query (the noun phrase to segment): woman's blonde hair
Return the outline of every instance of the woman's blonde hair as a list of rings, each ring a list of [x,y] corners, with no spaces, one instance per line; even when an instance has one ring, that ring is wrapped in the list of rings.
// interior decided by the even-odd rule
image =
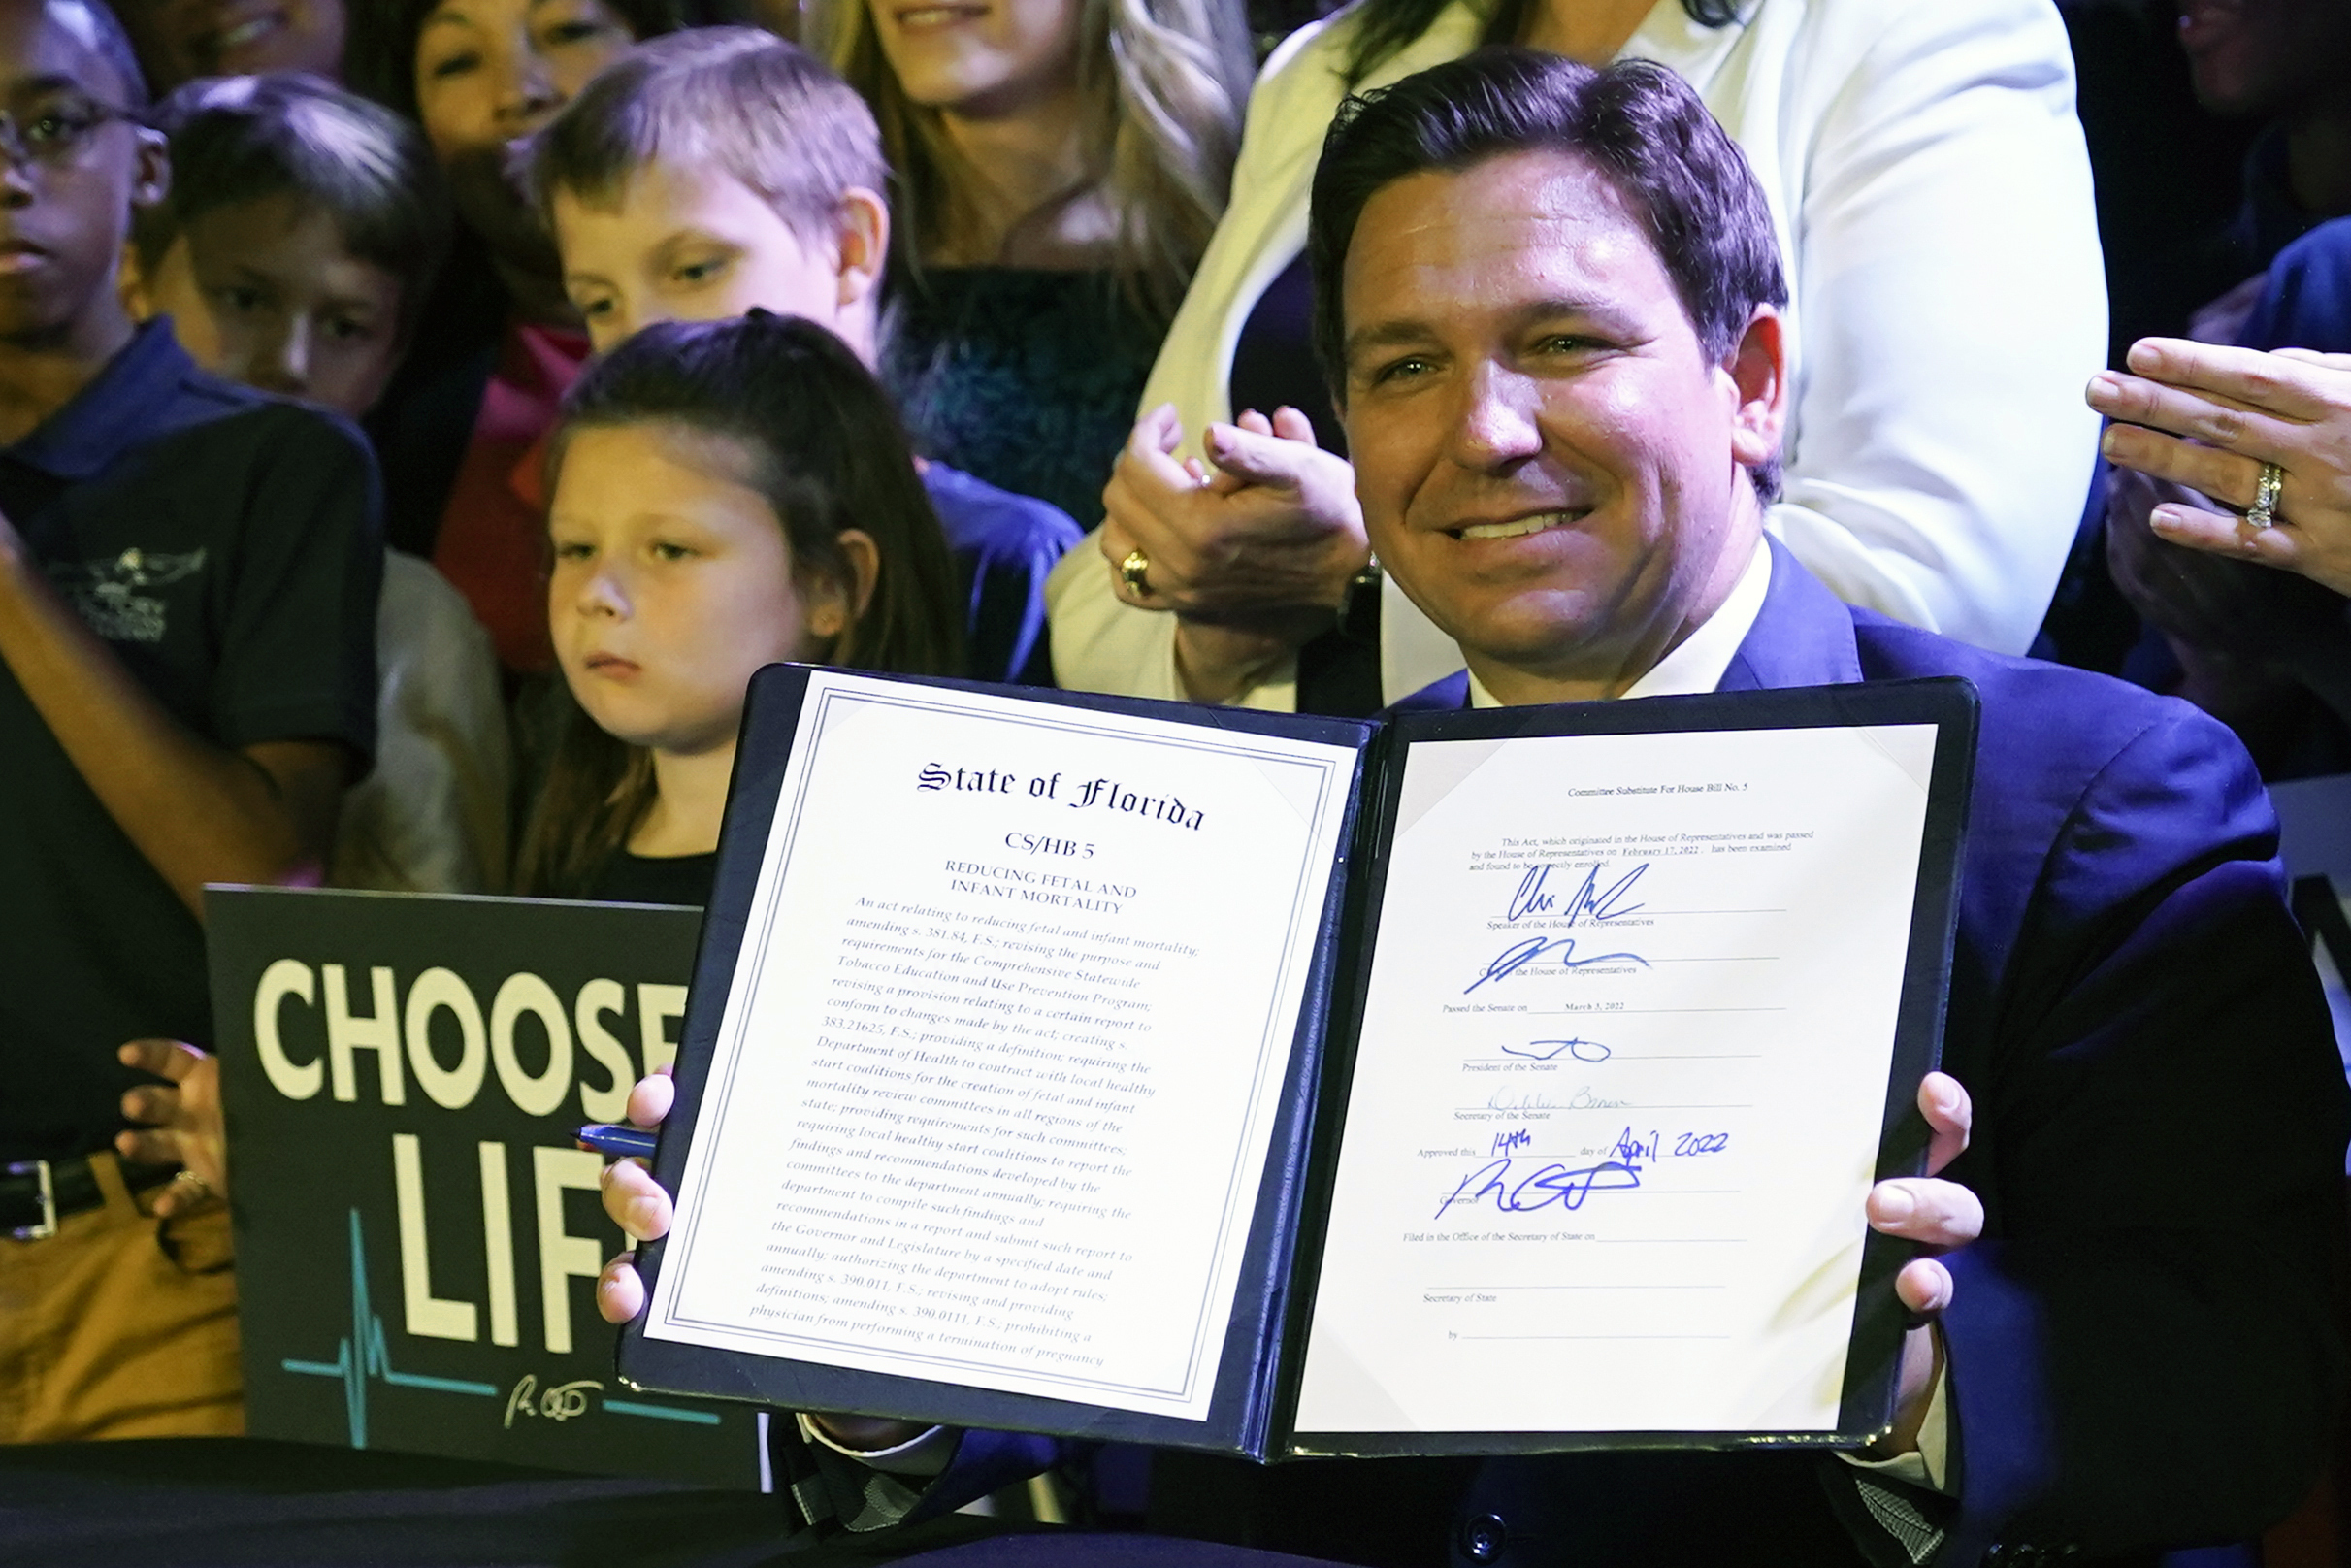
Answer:
[[[1113,268],[1137,303],[1161,317],[1171,316],[1225,206],[1254,65],[1250,35],[1241,0],[1073,0],[1079,7],[1077,79],[1090,114],[1084,145],[1102,150],[1094,183],[1068,192],[1065,201],[1098,189],[1118,223]],[[903,261],[919,275],[919,251],[956,229],[963,187],[940,114],[907,99],[880,48],[866,0],[807,0],[803,41],[872,104],[898,188]]]

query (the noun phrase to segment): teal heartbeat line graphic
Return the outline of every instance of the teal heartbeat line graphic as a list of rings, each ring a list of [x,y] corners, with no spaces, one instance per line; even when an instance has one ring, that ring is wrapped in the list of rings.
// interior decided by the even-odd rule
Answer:
[[[356,1450],[368,1448],[368,1382],[378,1378],[387,1386],[497,1398],[500,1391],[493,1384],[397,1371],[391,1366],[381,1318],[373,1311],[361,1213],[355,1208],[349,1211],[352,1332],[339,1340],[336,1358],[331,1362],[285,1358],[279,1363],[286,1373],[336,1378],[343,1383],[349,1445]],[[721,1417],[713,1412],[607,1398],[601,1408],[614,1414],[707,1425],[721,1424]]]
[[[371,1310],[367,1259],[360,1212],[355,1208],[349,1211],[352,1333],[340,1340],[333,1363],[284,1358],[280,1366],[289,1373],[339,1378],[343,1385],[349,1445],[356,1450],[368,1448],[368,1378],[378,1377],[387,1385],[496,1398],[500,1391],[491,1384],[400,1372],[390,1366],[381,1318]]]

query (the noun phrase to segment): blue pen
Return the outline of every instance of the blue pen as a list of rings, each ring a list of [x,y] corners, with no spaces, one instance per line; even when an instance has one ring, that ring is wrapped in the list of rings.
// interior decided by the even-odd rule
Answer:
[[[599,1154],[616,1158],[652,1158],[656,1152],[657,1136],[655,1132],[629,1127],[598,1124],[579,1127],[575,1133],[577,1141]]]

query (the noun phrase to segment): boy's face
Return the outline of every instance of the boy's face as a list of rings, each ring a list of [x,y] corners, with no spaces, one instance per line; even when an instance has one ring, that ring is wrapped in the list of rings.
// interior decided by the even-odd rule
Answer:
[[[189,223],[143,290],[147,313],[169,312],[189,354],[214,375],[320,405],[357,420],[372,408],[399,363],[402,283],[396,276],[350,253],[329,212],[282,195],[211,210]]]
[[[138,129],[125,115],[126,84],[94,49],[95,24],[80,0],[0,0],[0,103],[14,122],[16,146],[0,145],[0,343],[55,341],[77,330],[95,309],[114,310],[112,288],[132,205],[158,200],[168,175],[160,138]]]
[[[870,302],[862,278],[846,273],[835,248],[807,244],[762,196],[728,175],[653,162],[633,175],[616,203],[591,204],[559,189],[551,202],[567,294],[586,322],[599,352],[657,321],[731,319],[757,308],[808,319],[833,330],[870,358]]]

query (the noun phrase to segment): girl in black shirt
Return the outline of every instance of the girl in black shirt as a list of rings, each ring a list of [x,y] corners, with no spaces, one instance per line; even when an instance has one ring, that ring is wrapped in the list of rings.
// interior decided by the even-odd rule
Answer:
[[[953,563],[887,395],[840,341],[810,323],[757,311],[739,320],[652,326],[612,350],[572,388],[549,456],[550,633],[571,702],[548,775],[526,833],[516,878],[523,892],[632,901],[705,902],[749,676],[764,664],[786,660],[905,673],[956,674],[963,662]]]

